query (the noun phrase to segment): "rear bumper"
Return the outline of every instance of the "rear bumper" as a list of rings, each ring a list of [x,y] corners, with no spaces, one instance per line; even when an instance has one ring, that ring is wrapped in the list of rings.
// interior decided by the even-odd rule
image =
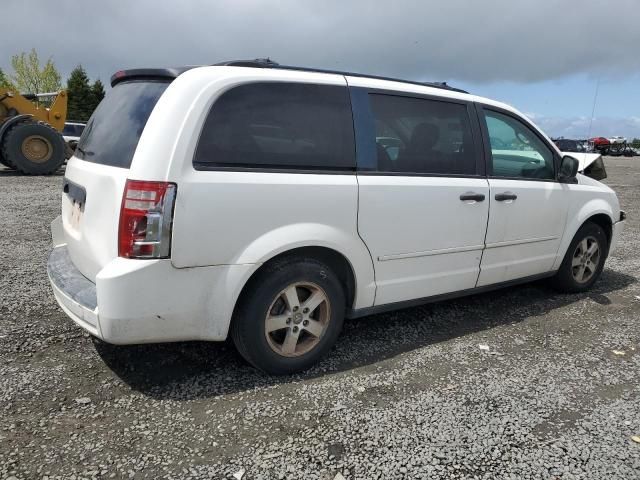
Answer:
[[[93,335],[102,338],[99,328],[96,289],[96,285],[80,273],[71,262],[66,246],[60,246],[53,249],[49,257],[47,265],[47,273],[56,299],[61,307],[73,321]]]
[[[74,322],[94,336],[112,344],[128,344],[151,343],[192,340],[222,340],[226,338],[234,304],[244,280],[250,273],[252,265],[222,266],[179,269],[172,266],[170,260],[132,260],[120,258],[114,259],[98,273],[95,283],[83,276],[73,263],[65,244],[55,246],[49,257],[47,268],[49,278],[56,300],[65,312]]]

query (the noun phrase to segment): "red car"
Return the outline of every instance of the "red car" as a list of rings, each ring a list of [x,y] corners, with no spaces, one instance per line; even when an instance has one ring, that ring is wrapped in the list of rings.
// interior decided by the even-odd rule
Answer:
[[[596,137],[589,139],[589,143],[592,147],[593,151],[596,151],[604,155],[606,155],[609,151],[611,144],[608,138],[602,137]]]

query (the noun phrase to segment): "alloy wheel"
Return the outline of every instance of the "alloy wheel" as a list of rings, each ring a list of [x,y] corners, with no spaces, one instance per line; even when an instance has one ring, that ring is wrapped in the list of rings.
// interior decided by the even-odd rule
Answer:
[[[277,295],[268,310],[265,320],[265,335],[268,343],[272,350],[278,354],[287,357],[296,357],[304,354],[315,348],[325,333],[329,324],[331,315],[329,298],[324,290],[316,284],[309,282],[298,282],[288,286]]]
[[[573,278],[579,283],[587,283],[596,273],[600,260],[601,250],[599,245],[597,239],[592,236],[588,236],[578,243],[574,252],[571,265]]]

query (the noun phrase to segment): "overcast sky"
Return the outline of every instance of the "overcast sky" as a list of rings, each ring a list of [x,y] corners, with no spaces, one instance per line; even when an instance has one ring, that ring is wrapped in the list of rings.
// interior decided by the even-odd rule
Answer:
[[[35,48],[43,59],[51,56],[64,76],[80,62],[92,79],[100,77],[106,84],[115,70],[131,67],[207,64],[229,59],[269,57],[281,63],[356,71],[421,80],[445,80],[479,94],[505,101],[531,115],[550,135],[587,136],[597,82],[599,86],[592,134],[640,136],[640,0],[510,0],[364,1],[152,0],[2,0],[3,25],[0,31],[0,68],[10,71],[10,55]]]

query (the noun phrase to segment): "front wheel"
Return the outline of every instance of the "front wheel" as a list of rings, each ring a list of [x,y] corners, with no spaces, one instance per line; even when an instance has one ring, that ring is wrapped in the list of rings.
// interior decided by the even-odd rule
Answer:
[[[290,259],[277,260],[264,268],[247,286],[234,315],[231,327],[231,335],[238,351],[252,365],[270,374],[290,374],[308,369],[330,350],[342,329],[346,303],[343,288],[338,278],[329,266],[315,259],[307,258]]]
[[[59,132],[49,125],[43,122],[29,122],[19,122],[7,131],[2,142],[2,156],[5,164],[25,174],[32,175],[46,175],[55,173],[65,160],[65,142]]]
[[[598,279],[603,269],[608,252],[608,243],[606,234],[600,226],[591,222],[586,222],[578,231],[574,237],[566,253],[560,268],[552,281],[553,285],[560,291],[574,293],[587,291]]]

